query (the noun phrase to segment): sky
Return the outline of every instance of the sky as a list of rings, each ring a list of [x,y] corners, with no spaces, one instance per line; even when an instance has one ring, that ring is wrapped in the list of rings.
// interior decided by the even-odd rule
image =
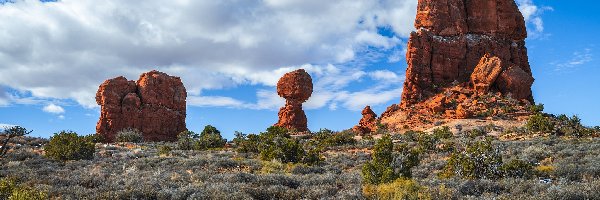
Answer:
[[[388,105],[399,103],[406,69],[405,57],[407,38],[414,28],[417,0],[383,0],[373,1],[351,0],[330,1],[314,0],[237,0],[203,1],[178,0],[170,1],[148,0],[143,3],[114,0],[97,1],[83,0],[43,1],[33,0],[0,0],[0,122],[0,126],[20,125],[33,131],[32,136],[49,137],[60,130],[73,130],[82,135],[94,133],[100,110],[95,101],[95,94],[103,80],[121,76],[136,81],[140,74],[155,69],[181,78],[188,92],[186,121],[188,129],[199,133],[206,124],[216,126],[230,140],[236,130],[245,133],[259,133],[276,122],[278,109],[285,103],[276,93],[275,83],[284,73],[300,68],[306,69],[313,76],[314,92],[309,101],[304,104],[310,130],[324,128],[339,130],[349,129],[361,119],[360,110],[369,104],[376,113],[382,113]],[[577,1],[516,0],[525,18],[529,37],[526,42],[535,81],[533,91],[536,102],[545,104],[546,112],[557,114],[578,115],[586,126],[600,125],[600,71],[598,58],[600,25],[599,2],[590,0]]]

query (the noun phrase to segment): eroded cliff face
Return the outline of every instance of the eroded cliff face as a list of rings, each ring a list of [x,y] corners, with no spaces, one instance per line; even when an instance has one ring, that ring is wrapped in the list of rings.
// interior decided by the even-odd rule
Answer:
[[[419,0],[417,15],[415,22],[416,31],[411,34],[408,46],[407,59],[408,65],[402,98],[401,107],[407,107],[427,100],[452,84],[469,82],[472,74],[482,58],[487,54],[496,57],[506,66],[512,70],[501,71],[506,83],[494,84],[490,85],[492,91],[499,91],[505,94],[512,93],[514,98],[532,101],[531,88],[533,80],[525,45],[526,31],[524,19],[515,2],[511,0]],[[520,80],[524,77],[528,80],[520,81],[521,85],[515,88],[515,78]]]
[[[302,104],[308,100],[312,94],[313,90],[313,85],[311,76],[303,69],[301,69],[287,73],[282,77],[280,79],[277,84],[277,89],[278,95],[286,99],[286,103],[284,107],[281,108],[278,114],[279,120],[274,126],[282,127],[287,129],[301,132],[308,131],[307,120],[305,113],[302,108]]]
[[[406,56],[408,66],[400,105],[392,105],[382,115],[381,122],[391,128],[419,126],[443,119],[485,118],[489,117],[516,118],[528,115],[527,108],[533,101],[531,87],[534,81],[528,60],[525,42],[527,35],[524,19],[514,0],[419,0],[415,25],[417,31],[411,33]]]
[[[96,96],[96,101],[101,107],[101,115],[96,127],[97,133],[102,135],[110,142],[114,141],[117,132],[126,128],[135,128],[142,132],[145,141],[175,141],[178,133],[186,130],[185,118],[186,116],[186,99],[187,95],[186,90],[179,77],[170,76],[164,73],[156,71],[151,71],[141,75],[137,82],[130,81],[123,77],[119,77],[107,80],[100,86]]]

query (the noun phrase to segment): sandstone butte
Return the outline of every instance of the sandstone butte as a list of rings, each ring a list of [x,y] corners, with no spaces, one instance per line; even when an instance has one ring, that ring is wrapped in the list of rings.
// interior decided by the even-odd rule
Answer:
[[[415,22],[416,31],[411,33],[406,58],[408,66],[400,105],[392,105],[382,115],[382,123],[394,126],[401,122],[410,125],[419,121],[428,121],[435,117],[450,118],[466,118],[490,115],[507,116],[527,110],[527,105],[533,103],[531,88],[534,81],[528,60],[527,50],[525,44],[527,33],[523,16],[513,0],[419,0]],[[496,108],[500,106],[510,106],[515,109],[501,111]]]
[[[370,106],[366,106],[362,111],[361,113],[363,117],[360,120],[358,125],[354,126],[352,130],[360,135],[366,135],[375,133],[377,130],[378,119],[377,116]]]
[[[122,76],[107,80],[99,86],[96,96],[96,101],[101,107],[101,115],[96,127],[97,133],[104,136],[109,142],[113,142],[118,131],[128,128],[135,128],[142,132],[145,141],[172,141],[176,140],[177,134],[183,131],[187,130],[185,121],[186,115],[186,90],[180,78],[168,75],[164,73],[154,70],[141,75],[137,82],[127,80]]]
[[[302,103],[306,102],[311,97],[313,90],[313,85],[311,76],[303,69],[300,69],[287,73],[282,77],[279,80],[277,84],[277,94],[287,100],[284,107],[281,108],[278,114],[279,120],[274,126],[282,127],[291,130],[301,132],[308,131],[307,120],[305,113],[302,108]]]

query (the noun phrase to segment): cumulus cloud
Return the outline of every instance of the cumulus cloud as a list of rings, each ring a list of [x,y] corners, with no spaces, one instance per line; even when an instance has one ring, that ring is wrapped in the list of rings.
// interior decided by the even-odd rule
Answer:
[[[534,38],[539,36],[544,30],[544,25],[543,20],[541,16],[545,11],[552,11],[554,8],[546,6],[541,7],[533,3],[533,0],[517,0],[517,3],[521,12],[523,15],[526,22],[528,26],[528,32],[530,36]]]
[[[149,0],[142,3],[113,0],[105,0],[100,3],[93,1],[61,1],[45,3],[33,0],[17,0],[10,3],[0,4],[0,18],[5,19],[0,26],[0,85],[24,92],[29,96],[4,95],[0,90],[0,106],[13,103],[34,104],[45,104],[71,98],[86,108],[97,107],[94,97],[96,91],[103,80],[122,75],[135,81],[141,73],[154,69],[181,77],[189,93],[189,105],[266,109],[276,108],[283,104],[281,98],[273,94],[274,89],[257,89],[257,102],[248,102],[224,96],[202,96],[202,90],[230,88],[245,84],[273,87],[282,74],[297,68],[304,68],[314,75],[316,91],[313,98],[305,106],[309,108],[321,108],[327,106],[332,110],[341,107],[358,107],[352,103],[347,103],[348,98],[365,94],[390,94],[397,91],[400,85],[386,85],[352,92],[345,87],[368,76],[379,83],[401,81],[401,77],[395,76],[385,71],[370,71],[364,68],[364,62],[379,59],[386,59],[390,62],[400,62],[406,50],[405,39],[414,29],[413,25],[417,4],[417,0],[383,0],[373,1],[351,0],[330,1],[314,0],[233,0],[211,1],[169,1]],[[520,7],[529,23],[534,25],[536,30],[543,30],[540,15],[547,8],[535,6],[531,0],[519,0]],[[393,32],[393,36],[384,36],[378,32],[382,27]]]
[[[64,108],[58,105],[52,103],[43,107],[42,111],[54,114],[61,114],[65,112]]]
[[[190,93],[198,95],[204,89],[217,89],[236,86],[240,84],[258,84],[273,85],[275,79],[263,79],[263,74],[276,71],[283,66],[297,66],[309,63],[341,63],[353,60],[362,51],[367,48],[384,49],[392,48],[403,42],[397,37],[388,37],[377,34],[377,27],[391,27],[400,37],[407,36],[412,29],[416,0],[359,1],[355,0],[331,1],[305,0],[264,1],[254,0],[195,1],[173,1],[167,2],[155,0],[146,1],[142,4],[132,2],[109,0],[100,3],[92,1],[63,1],[44,3],[32,0],[18,0],[0,5],[0,18],[6,19],[0,25],[0,52],[0,84],[19,90],[30,92],[32,96],[43,98],[72,99],[87,107],[95,107],[94,95],[98,86],[103,80],[121,75],[134,79],[142,72],[157,69],[182,77]]]

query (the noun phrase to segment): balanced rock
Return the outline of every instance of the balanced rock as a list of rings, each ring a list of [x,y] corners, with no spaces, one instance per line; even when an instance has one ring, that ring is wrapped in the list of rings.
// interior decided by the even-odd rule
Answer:
[[[287,73],[282,77],[279,80],[277,84],[277,89],[278,95],[286,99],[286,103],[284,107],[281,108],[278,114],[280,120],[273,126],[277,126],[292,130],[303,132],[308,131],[307,120],[306,116],[302,108],[302,104],[308,100],[312,94],[313,90],[313,85],[311,76],[303,69],[299,69],[295,71]]]
[[[525,45],[525,39],[527,35],[524,19],[514,0],[418,0],[417,16],[415,22],[416,32],[411,33],[407,54],[408,65],[402,98],[401,107],[405,108],[424,101],[440,92],[444,88],[456,83],[468,83],[475,69],[486,54],[495,56],[492,64],[500,62],[504,66],[515,68],[501,75],[503,83],[498,85],[498,90],[506,94],[513,93],[513,97],[533,101],[529,82],[533,80]],[[479,83],[485,83],[497,76],[498,68],[486,68],[488,74],[479,74],[482,79],[475,79]],[[526,83],[518,88],[508,88],[515,86],[517,82]]]
[[[362,116],[363,116],[359,122],[359,124],[353,127],[353,131],[361,135],[364,135],[371,134],[377,131],[377,125],[378,121],[377,116],[373,111],[370,106],[366,106],[362,111]]]
[[[101,115],[96,127],[98,134],[102,135],[110,142],[114,141],[117,132],[126,128],[134,128],[141,131],[145,141],[172,141],[176,140],[177,134],[186,130],[185,118],[186,116],[186,90],[179,77],[170,76],[164,73],[157,71],[151,71],[141,75],[137,82],[129,81],[123,77],[119,77],[107,80],[100,86],[96,96],[96,101],[101,107]]]

